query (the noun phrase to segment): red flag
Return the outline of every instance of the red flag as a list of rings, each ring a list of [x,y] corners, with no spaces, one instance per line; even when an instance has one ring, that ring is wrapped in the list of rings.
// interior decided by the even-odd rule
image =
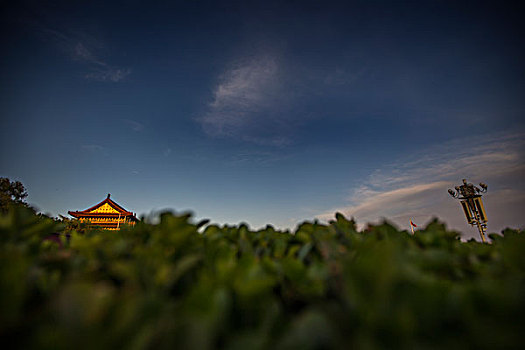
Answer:
[[[411,221],[413,220],[410,220],[410,224],[414,227],[416,227],[418,226]]]

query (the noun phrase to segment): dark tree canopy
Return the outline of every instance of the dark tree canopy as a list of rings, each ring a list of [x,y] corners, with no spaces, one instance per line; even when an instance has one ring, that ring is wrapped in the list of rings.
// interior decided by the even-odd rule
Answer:
[[[28,195],[24,186],[20,181],[11,181],[7,178],[0,178],[0,211],[6,211],[10,205],[20,205],[27,206],[24,200]]]

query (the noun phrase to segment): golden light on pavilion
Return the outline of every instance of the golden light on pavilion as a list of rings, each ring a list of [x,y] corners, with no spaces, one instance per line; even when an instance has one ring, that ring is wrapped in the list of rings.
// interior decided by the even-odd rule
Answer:
[[[68,211],[68,214],[76,218],[81,222],[85,222],[92,227],[99,227],[108,230],[119,230],[122,225],[134,225],[138,220],[136,217],[135,213],[128,211],[114,201],[110,199],[110,195],[109,193],[106,199],[92,207],[82,211]]]

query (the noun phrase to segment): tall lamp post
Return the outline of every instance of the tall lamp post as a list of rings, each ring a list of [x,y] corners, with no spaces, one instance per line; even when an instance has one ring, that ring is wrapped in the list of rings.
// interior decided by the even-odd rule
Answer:
[[[487,218],[481,197],[482,197],[481,193],[487,192],[488,185],[481,183],[479,184],[480,188],[470,183],[467,183],[466,179],[463,179],[463,185],[455,186],[455,191],[449,188],[448,193],[454,198],[459,199],[464,213],[468,223],[473,226],[476,225],[479,231],[482,241],[486,243],[485,231],[487,227]]]

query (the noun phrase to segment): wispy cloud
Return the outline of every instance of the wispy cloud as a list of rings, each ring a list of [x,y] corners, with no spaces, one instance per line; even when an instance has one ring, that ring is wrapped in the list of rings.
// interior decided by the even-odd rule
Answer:
[[[320,95],[336,92],[340,94],[350,86],[356,87],[356,83],[369,72],[367,67],[343,67],[332,69],[314,69],[295,60],[291,60],[290,56],[278,50],[273,51],[269,48],[266,52],[249,56],[230,65],[220,76],[212,89],[212,95],[205,111],[196,119],[201,125],[205,133],[213,137],[229,137],[262,146],[284,147],[294,142],[294,131],[314,119],[325,117],[313,100],[318,99]]]
[[[355,83],[359,79],[366,75],[367,71],[368,71],[366,67],[361,67],[353,71],[349,71],[343,68],[337,68],[334,70],[327,73],[323,80],[323,84],[331,86],[340,87],[350,85]]]
[[[111,64],[97,53],[103,46],[99,41],[84,33],[63,32],[58,30],[47,28],[48,27],[37,26],[42,36],[52,41],[73,60],[78,62],[85,66],[89,71],[83,75],[87,80],[117,82],[124,80],[131,73],[131,69],[121,67]]]
[[[142,131],[144,129],[144,125],[134,120],[126,119],[122,119],[133,131],[138,132]]]
[[[377,170],[348,198],[348,205],[328,211],[318,217],[326,220],[333,218],[334,212],[339,211],[349,216],[355,217],[362,226],[367,222],[374,222],[382,218],[387,218],[402,227],[407,227],[408,219],[412,218],[421,223],[435,216],[442,218],[453,228],[466,232],[466,236],[477,237],[475,231],[470,230],[465,222],[459,207],[445,190],[459,183],[463,177],[473,183],[484,182],[489,183],[489,192],[484,196],[489,218],[489,230],[498,232],[506,226],[521,226],[525,224],[520,214],[525,207],[525,186],[522,180],[525,176],[525,135],[521,134],[491,136],[487,139],[475,138],[456,140],[422,151],[411,157]]]
[[[83,145],[81,146],[82,150],[90,152],[102,152],[106,149],[102,146],[97,144],[86,144],[88,145]]]
[[[80,42],[77,42],[75,46],[73,48],[73,58],[74,58],[80,61],[98,65],[103,66],[107,65],[106,64],[105,62],[99,60],[85,45]],[[73,42],[69,43],[73,45]]]
[[[277,56],[265,54],[249,58],[233,65],[220,77],[219,81],[213,90],[213,97],[204,115],[196,119],[207,134],[216,137],[232,137],[256,144],[265,145],[282,146],[291,141],[277,131],[281,125],[285,123],[284,102],[286,98],[283,93],[281,68]]]
[[[276,152],[262,151],[245,151],[232,156],[226,162],[232,165],[249,163],[250,164],[256,164],[259,166],[270,165],[283,160],[287,159],[289,156],[285,154],[280,154]]]
[[[123,69],[106,66],[102,68],[92,68],[92,72],[86,74],[85,77],[88,80],[100,81],[105,82],[105,81],[118,82],[123,80],[132,72],[128,69]]]
[[[355,192],[351,199],[357,203],[343,209],[344,212],[360,219],[365,218],[371,220],[375,220],[381,217],[392,217],[408,212],[412,212],[425,206],[427,198],[434,190],[446,188],[452,184],[452,182],[442,181],[436,181],[436,182],[416,184],[390,190],[372,190],[369,186],[364,185]]]

